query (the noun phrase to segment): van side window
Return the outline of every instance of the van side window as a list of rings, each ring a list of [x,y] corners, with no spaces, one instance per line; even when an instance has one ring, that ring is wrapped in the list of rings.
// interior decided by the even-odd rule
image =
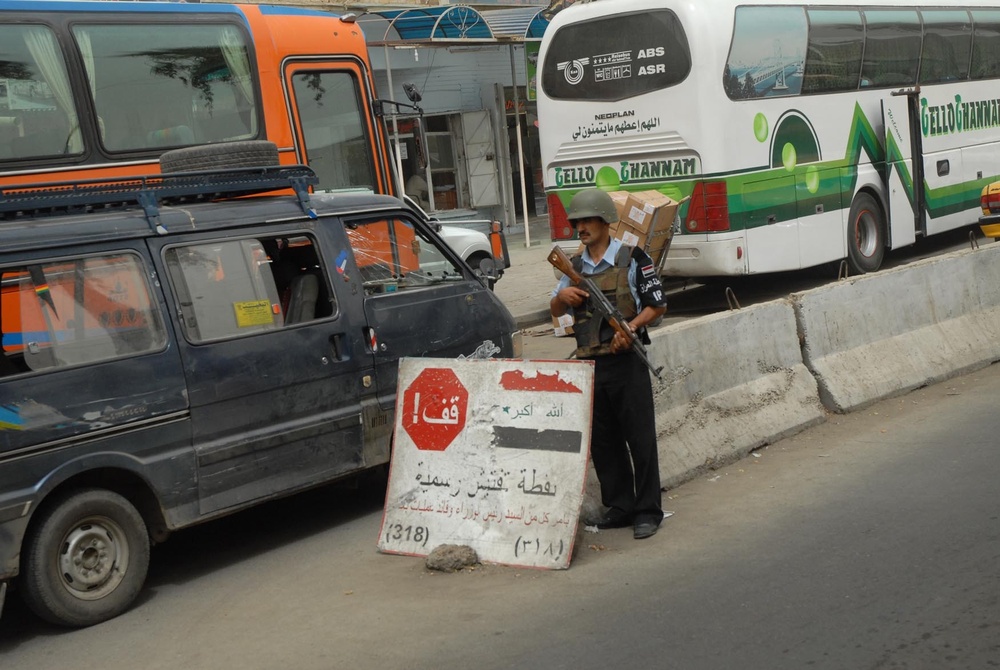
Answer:
[[[434,240],[420,230],[411,222],[404,219],[378,219],[367,221],[347,222],[346,229],[363,282],[367,294],[386,293],[436,282],[457,280],[464,278],[462,272],[445,254]]]
[[[82,56],[88,86],[96,107],[101,142],[109,151],[125,151],[190,145],[254,138],[258,130],[255,95],[251,61],[244,33],[234,25],[176,24],[140,25],[130,23],[115,25],[74,25],[73,33]]]
[[[0,376],[94,362],[157,350],[166,346],[166,334],[161,316],[152,301],[142,262],[137,256],[128,253],[62,260],[0,269],[0,324],[3,358],[0,362]]]
[[[0,25],[0,160],[37,158],[45,156],[80,154],[84,149],[73,94],[62,53],[56,37],[47,26],[25,25]]]
[[[165,258],[171,283],[178,301],[186,337],[194,343],[269,331],[331,316],[336,312],[334,295],[322,267],[314,239],[310,235],[287,237],[249,238],[173,247],[166,250]]]

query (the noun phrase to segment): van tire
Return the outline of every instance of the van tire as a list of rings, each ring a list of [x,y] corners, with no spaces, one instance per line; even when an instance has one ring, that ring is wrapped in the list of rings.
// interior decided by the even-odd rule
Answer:
[[[137,597],[145,581],[150,557],[150,544],[146,526],[140,514],[127,499],[111,491],[100,489],[85,489],[72,492],[44,507],[26,538],[22,558],[20,585],[24,601],[38,616],[52,623],[68,626],[88,626],[110,619],[125,611]]]
[[[186,147],[165,152],[160,156],[160,168],[162,173],[170,173],[246,167],[274,166],[279,164],[278,146],[273,142],[262,140],[252,140],[250,141],[236,141]]]
[[[848,266],[852,274],[863,274],[877,271],[881,267],[886,251],[886,230],[885,219],[878,201],[870,194],[861,191],[855,198],[850,209],[847,234],[848,256]]]

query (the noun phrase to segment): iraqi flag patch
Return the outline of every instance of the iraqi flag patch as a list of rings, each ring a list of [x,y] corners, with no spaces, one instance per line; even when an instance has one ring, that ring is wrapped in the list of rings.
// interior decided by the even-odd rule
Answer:
[[[643,267],[641,269],[642,276],[647,279],[654,277],[656,273],[655,270],[654,265],[650,264]]]

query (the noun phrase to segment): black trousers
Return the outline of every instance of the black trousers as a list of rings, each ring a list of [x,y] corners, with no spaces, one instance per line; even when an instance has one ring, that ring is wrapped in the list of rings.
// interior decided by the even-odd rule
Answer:
[[[662,520],[661,496],[653,398],[649,372],[639,357],[631,353],[595,356],[594,406],[591,439],[591,454],[601,487],[602,501],[605,506],[632,516],[638,521],[653,521],[657,523]]]

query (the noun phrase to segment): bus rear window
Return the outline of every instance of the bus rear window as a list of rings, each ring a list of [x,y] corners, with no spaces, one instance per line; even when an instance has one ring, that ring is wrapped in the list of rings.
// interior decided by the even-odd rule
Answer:
[[[546,95],[554,99],[615,101],[670,87],[684,80],[691,70],[691,55],[687,39],[680,22],[671,10],[659,10],[647,12],[618,15],[565,26],[552,37],[541,71],[541,86]]]
[[[73,29],[97,112],[100,141],[110,151],[134,151],[254,138],[258,131],[251,58],[244,33],[234,25],[159,25],[121,24],[117,25],[77,25]]]

